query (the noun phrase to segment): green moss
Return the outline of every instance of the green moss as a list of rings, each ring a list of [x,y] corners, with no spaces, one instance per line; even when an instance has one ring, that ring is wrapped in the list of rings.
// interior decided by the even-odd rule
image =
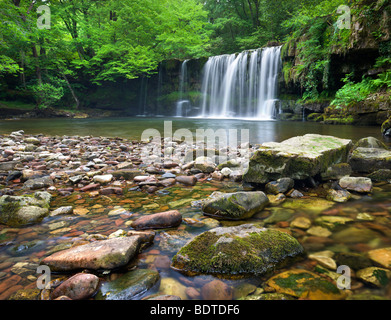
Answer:
[[[285,233],[275,230],[268,230],[248,234],[245,238],[234,234],[225,234],[220,236],[213,232],[206,232],[198,236],[190,243],[181,249],[173,259],[173,266],[176,268],[186,272],[192,272],[206,274],[227,274],[231,275],[262,274],[270,270],[275,266],[279,267],[289,262],[287,258],[302,254],[303,250],[297,240]]]
[[[377,269],[375,270],[374,270],[373,274],[382,286],[384,286],[388,284],[389,280],[385,271],[383,270]]]
[[[286,278],[276,278],[274,281],[277,285],[283,288],[288,288],[292,290],[299,296],[303,295],[306,291],[314,291],[319,290],[325,293],[336,294],[340,293],[338,289],[335,285],[328,281],[321,278],[314,278],[311,274],[305,273],[296,273],[290,275]]]
[[[4,202],[0,207],[0,222],[3,223],[7,223],[11,220],[12,220],[15,215],[20,208],[20,206],[19,202],[16,202],[12,201],[10,202]]]

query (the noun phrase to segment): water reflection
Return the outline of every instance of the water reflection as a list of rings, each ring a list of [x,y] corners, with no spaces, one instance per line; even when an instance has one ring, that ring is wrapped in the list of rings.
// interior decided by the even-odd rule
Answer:
[[[197,129],[211,129],[215,131],[219,129],[227,130],[236,129],[239,134],[241,129],[248,129],[250,132],[250,143],[257,144],[273,141],[282,141],[292,137],[312,133],[335,136],[341,138],[357,140],[367,136],[371,136],[384,140],[378,127],[359,127],[347,125],[329,125],[307,122],[256,121],[224,119],[180,118],[105,118],[103,119],[30,119],[7,121],[0,121],[0,134],[8,134],[14,131],[23,129],[26,134],[65,135],[120,137],[130,139],[139,139],[145,129],[151,128],[159,130],[163,137],[164,131],[164,121],[172,121],[172,126],[173,132],[181,128],[189,129],[194,135]]]

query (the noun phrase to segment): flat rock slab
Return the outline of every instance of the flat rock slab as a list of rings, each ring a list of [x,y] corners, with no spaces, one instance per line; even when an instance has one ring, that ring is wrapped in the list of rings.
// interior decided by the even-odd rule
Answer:
[[[274,142],[265,143],[258,149],[250,160],[249,166],[243,177],[243,182],[264,184],[274,180],[286,177],[300,180],[315,176],[324,172],[331,166],[338,163],[347,162],[349,153],[353,145],[351,140],[341,139],[336,137],[311,134],[291,138],[280,143]]]
[[[300,256],[304,253],[304,249],[296,239],[286,233],[272,229],[267,229],[251,224],[244,224],[244,225],[232,227],[220,227],[205,232],[196,237],[182,248],[172,260],[172,268],[190,275],[203,274],[226,275],[224,276],[239,275],[261,275],[273,269],[285,266]]]
[[[57,252],[42,260],[41,264],[49,266],[52,271],[67,271],[84,269],[97,270],[109,270],[126,265],[139,251],[142,240],[139,236],[132,236],[130,237],[124,237],[94,242],[89,244],[74,247],[63,251]]]

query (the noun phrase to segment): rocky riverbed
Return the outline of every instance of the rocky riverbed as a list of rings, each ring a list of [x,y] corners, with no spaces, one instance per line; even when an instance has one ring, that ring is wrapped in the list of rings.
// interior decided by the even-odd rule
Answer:
[[[389,299],[391,295],[391,217],[391,151],[379,140],[369,137],[358,142],[326,136],[310,135],[290,139],[281,143],[267,143],[260,146],[240,145],[237,149],[221,148],[216,150],[166,138],[159,141],[129,141],[122,138],[28,135],[21,131],[0,136],[0,299],[20,300],[147,299],[263,300],[312,299]],[[348,266],[352,281],[347,289],[338,285],[341,277],[340,266]],[[50,280],[42,289],[42,274],[36,270],[41,266],[50,267]]]

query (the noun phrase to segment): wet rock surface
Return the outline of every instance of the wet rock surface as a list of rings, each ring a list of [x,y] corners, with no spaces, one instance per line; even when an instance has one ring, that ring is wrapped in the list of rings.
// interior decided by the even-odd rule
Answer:
[[[372,166],[372,154],[389,152],[384,145],[373,139],[366,139],[358,143],[326,144],[328,136],[321,139],[325,144],[313,159],[310,150],[295,156],[297,161],[307,159],[310,166],[295,167],[293,160],[282,152],[273,155],[273,162],[268,171],[251,165],[252,178],[261,170],[265,182],[247,184],[248,171],[245,154],[257,154],[257,148],[249,147],[248,153],[236,152],[237,159],[224,159],[228,149],[213,150],[199,149],[182,142],[162,139],[174,152],[168,161],[157,161],[158,156],[152,152],[153,142],[146,143],[119,138],[29,135],[20,132],[9,135],[0,135],[0,282],[0,299],[24,300],[115,299],[230,299],[253,300],[328,299],[390,299],[389,271],[391,267],[391,218],[389,170],[384,156]],[[336,291],[337,266],[346,265],[352,270],[352,289]],[[48,265],[52,271],[51,289],[37,289],[37,267]],[[370,155],[363,163],[365,170],[359,170],[352,160],[357,152]],[[276,159],[289,159],[283,170],[275,170]],[[301,139],[304,149],[311,145]],[[297,175],[288,175],[289,170],[297,171]]]

